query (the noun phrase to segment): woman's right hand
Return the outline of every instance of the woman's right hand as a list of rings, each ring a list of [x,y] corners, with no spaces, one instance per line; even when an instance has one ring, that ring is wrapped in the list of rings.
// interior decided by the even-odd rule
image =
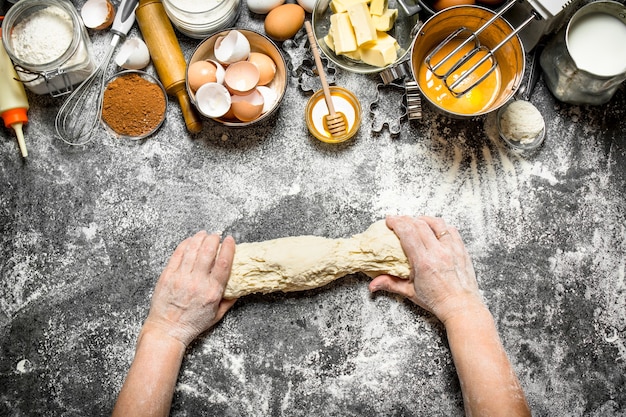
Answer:
[[[411,273],[408,280],[388,275],[380,275],[371,281],[369,287],[371,292],[383,290],[405,296],[423,308],[433,313],[445,324],[449,319],[457,314],[467,312],[472,309],[485,309],[478,287],[472,263],[457,229],[445,223],[444,219],[425,216],[415,218],[406,216],[391,216],[386,219],[387,226],[395,232],[408,259],[411,269]]]

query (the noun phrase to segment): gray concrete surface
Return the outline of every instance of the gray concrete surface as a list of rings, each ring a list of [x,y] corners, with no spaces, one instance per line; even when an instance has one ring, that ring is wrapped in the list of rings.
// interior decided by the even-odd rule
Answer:
[[[144,143],[124,143],[99,130],[95,141],[84,147],[69,147],[54,135],[54,118],[61,100],[31,96],[30,122],[26,130],[30,157],[24,162],[9,131],[0,128],[0,416],[92,416],[109,414],[132,359],[136,336],[147,313],[153,286],[176,244],[199,229],[229,233],[242,242],[305,234],[345,238],[390,213],[439,215],[458,227],[475,262],[479,283],[536,416],[626,416],[626,304],[625,261],[626,170],[626,93],[622,87],[610,103],[600,107],[574,106],[556,102],[540,79],[533,100],[547,119],[548,139],[536,155],[522,157],[505,148],[495,133],[492,115],[474,120],[452,120],[425,106],[424,122],[401,121],[401,134],[373,133],[370,128],[381,116],[367,113],[355,139],[340,146],[324,145],[308,134],[302,112],[309,94],[293,75],[279,113],[265,126],[231,131],[207,121],[202,133],[193,137],[186,133],[177,103],[171,102],[163,129]],[[354,274],[318,290],[289,294],[251,295],[240,300],[219,325],[190,348],[182,367],[172,410],[173,416],[462,416],[460,389],[442,327],[431,315],[394,296],[369,296],[366,277]],[[378,78],[335,71],[334,82],[355,92],[366,110],[376,95]],[[307,52],[301,32],[297,41],[282,46],[295,69]],[[237,25],[262,31],[262,20],[244,11]],[[97,54],[103,54],[109,33],[91,33]],[[199,41],[181,37],[183,51],[188,58]],[[392,123],[402,109],[390,106],[384,116]]]

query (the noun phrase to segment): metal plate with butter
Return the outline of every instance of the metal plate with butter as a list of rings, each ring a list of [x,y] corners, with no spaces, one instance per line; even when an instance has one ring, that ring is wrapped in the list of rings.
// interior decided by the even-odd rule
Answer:
[[[321,51],[334,63],[338,66],[346,70],[357,73],[367,74],[380,72],[386,67],[382,66],[375,66],[367,64],[359,60],[352,59],[344,55],[336,54],[323,39],[329,32],[331,23],[330,20],[333,13],[330,6],[332,0],[318,0],[312,14],[312,21],[315,37]],[[397,0],[388,0],[388,9],[398,9],[398,14],[393,27],[386,33],[395,38],[399,46],[395,62],[385,66],[390,66],[403,59],[409,53],[413,38],[413,29],[417,24],[419,20],[419,15],[406,11],[401,3]]]

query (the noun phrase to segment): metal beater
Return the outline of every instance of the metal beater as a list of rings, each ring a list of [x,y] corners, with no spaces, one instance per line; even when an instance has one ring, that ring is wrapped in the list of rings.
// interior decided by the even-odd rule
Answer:
[[[475,31],[462,27],[456,30],[447,37],[427,55],[424,61],[428,68],[437,78],[441,79],[453,96],[459,97],[464,95],[483,81],[497,68],[497,61],[495,57],[495,52],[508,42],[535,19],[549,19],[554,17],[558,14],[568,5],[571,0],[527,0],[533,8],[529,17],[521,23],[499,43],[492,49],[480,44],[479,36],[482,32],[516,4],[516,0],[512,0],[507,3],[490,19]],[[464,39],[453,50],[436,63],[432,62],[435,55],[441,51],[444,47],[455,39]],[[488,61],[489,68],[472,83],[459,89],[463,82]],[[463,71],[450,83],[448,79],[473,58],[482,51],[484,55],[468,69]],[[447,70],[441,69],[464,48],[473,43],[472,48],[457,61],[452,63]]]
[[[55,124],[57,133],[63,141],[71,145],[83,145],[89,142],[92,134],[98,124],[102,108],[102,96],[104,89],[106,70],[116,47],[121,39],[127,35],[135,20],[135,9],[139,0],[122,0],[115,17],[111,30],[114,34],[105,56],[93,73],[78,86],[65,101],[57,113]]]

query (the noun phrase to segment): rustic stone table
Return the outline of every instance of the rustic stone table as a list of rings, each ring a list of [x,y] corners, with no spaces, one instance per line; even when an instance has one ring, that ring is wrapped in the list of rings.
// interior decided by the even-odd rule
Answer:
[[[351,74],[339,69],[330,75],[334,82],[357,93],[365,112],[358,136],[343,145],[325,145],[308,134],[302,110],[310,94],[297,71],[307,51],[303,30],[294,41],[281,45],[292,71],[281,109],[268,123],[252,128],[231,131],[207,120],[203,132],[193,137],[186,132],[177,102],[171,99],[165,123],[155,136],[138,143],[123,143],[100,130],[91,144],[71,148],[54,135],[54,118],[62,100],[32,95],[26,135],[30,156],[22,161],[15,140],[5,128],[0,133],[0,415],[96,416],[109,414],[133,356],[136,337],[148,310],[152,288],[176,244],[201,229],[232,234],[239,243],[303,234],[345,238],[390,213],[439,215],[458,227],[472,255],[481,288],[498,325],[505,346],[536,416],[612,416],[626,413],[626,174],[626,92],[622,87],[608,105],[596,107],[566,105],[555,100],[540,79],[532,100],[547,119],[548,139],[535,155],[519,155],[506,148],[495,133],[492,115],[472,120],[452,120],[425,106],[423,122],[402,119],[402,109],[392,90],[380,89],[383,99],[393,103],[382,112],[368,111],[378,94],[379,77]],[[460,389],[441,324],[430,315],[396,296],[368,294],[366,275],[352,275],[317,290],[290,294],[252,295],[239,300],[221,323],[188,350],[177,387],[171,415],[278,416],[454,416],[463,414]],[[244,5],[238,26],[262,31],[262,19],[248,15]],[[90,33],[97,56],[102,57],[110,33]],[[199,41],[180,36],[181,45],[187,59]],[[397,122],[400,133],[390,134]]]

